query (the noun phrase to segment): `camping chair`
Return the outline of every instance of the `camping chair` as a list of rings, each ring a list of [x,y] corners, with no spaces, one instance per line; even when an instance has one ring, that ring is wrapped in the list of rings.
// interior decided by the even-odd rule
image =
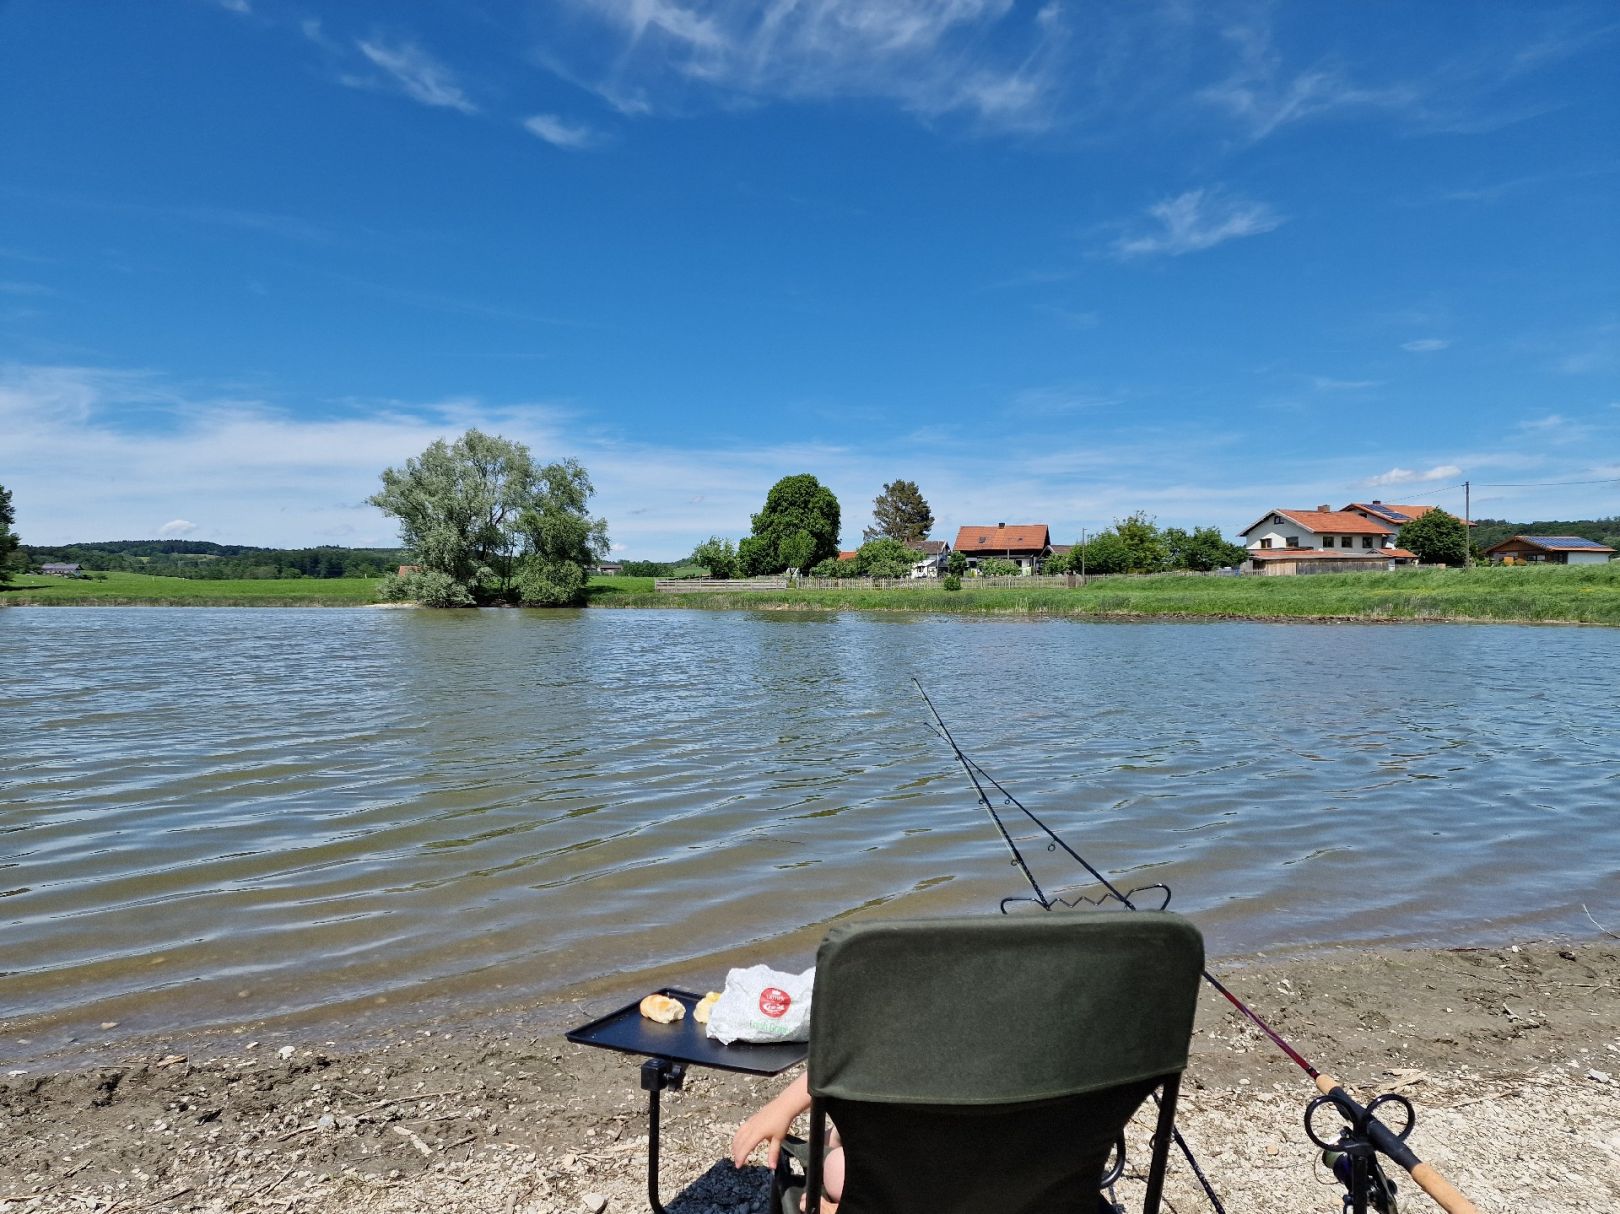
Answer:
[[[833,928],[818,952],[808,1069],[811,1100],[809,1139],[800,1149],[805,1176],[778,1175],[774,1187],[783,1214],[797,1214],[802,1193],[810,1214],[818,1214],[828,1116],[841,1135],[847,1171],[839,1214],[1093,1214],[1116,1209],[1101,1196],[1105,1166],[1117,1143],[1123,1169],[1124,1127],[1153,1089],[1161,1089],[1143,1212],[1155,1214],[1159,1207],[1179,1083],[1187,1058],[1203,955],[1202,938],[1186,920],[1167,912],[1055,914],[858,923]]]

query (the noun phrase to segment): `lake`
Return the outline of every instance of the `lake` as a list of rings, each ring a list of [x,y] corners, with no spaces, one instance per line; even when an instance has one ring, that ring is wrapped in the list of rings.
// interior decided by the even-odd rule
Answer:
[[[930,732],[912,678],[921,679],[965,750],[1098,867],[1126,886],[1166,881],[1218,956],[1367,945],[1455,945],[1594,933],[1620,919],[1620,732],[1614,728],[1620,630],[1504,626],[1137,622],[677,610],[566,612],[61,608],[0,610],[0,1055],[23,1058],[117,1022],[127,1030],[236,1024],[279,1015],[359,1025],[446,1007],[468,1011],[641,993],[653,981],[715,986],[731,964],[807,965],[825,925],[849,914],[985,913],[1027,889],[945,744]],[[1035,842],[1030,861],[1048,892],[1088,893],[1083,875]]]

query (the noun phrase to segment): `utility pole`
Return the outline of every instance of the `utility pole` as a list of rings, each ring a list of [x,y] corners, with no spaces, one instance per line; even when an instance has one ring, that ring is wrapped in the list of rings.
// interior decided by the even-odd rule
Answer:
[[[1471,565],[1472,546],[1469,534],[1471,527],[1471,488],[1469,480],[1465,480],[1463,487],[1465,491],[1465,554],[1464,569]]]
[[[1081,583],[1082,587],[1086,585],[1085,565],[1086,553],[1085,555],[1086,537],[1086,528],[1081,528]]]

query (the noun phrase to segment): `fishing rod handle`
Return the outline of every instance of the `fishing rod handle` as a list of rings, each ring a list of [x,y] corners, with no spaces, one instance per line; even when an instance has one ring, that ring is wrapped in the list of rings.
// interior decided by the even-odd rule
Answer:
[[[1418,1160],[1414,1160],[1411,1166],[1403,1165],[1418,1185],[1448,1214],[1479,1214],[1477,1207],[1430,1164]],[[1324,1072],[1314,1075],[1315,1084],[1324,1095],[1331,1095],[1337,1090],[1343,1090],[1338,1080]]]
[[[1425,1161],[1411,1169],[1410,1174],[1422,1189],[1449,1214],[1479,1214],[1475,1205],[1443,1176]]]

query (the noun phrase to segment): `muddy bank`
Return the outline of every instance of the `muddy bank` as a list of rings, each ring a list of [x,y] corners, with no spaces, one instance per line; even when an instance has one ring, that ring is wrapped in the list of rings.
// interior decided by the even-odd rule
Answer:
[[[507,1025],[419,1024],[366,1044],[325,1039],[317,1032],[248,1024],[231,1033],[109,1045],[88,1065],[66,1070],[0,1068],[0,1213],[270,1210],[315,1214],[340,1211],[621,1212],[645,1210],[646,1122],[635,1059],[566,1044],[556,1026],[610,1009],[601,1006],[540,1009],[519,1030]],[[1607,940],[1529,944],[1484,950],[1330,954],[1307,962],[1221,964],[1228,984],[1316,1063],[1364,1096],[1399,1089],[1419,1107],[1413,1146],[1486,1210],[1611,1211],[1620,1207],[1620,948]],[[1303,1104],[1315,1093],[1302,1073],[1213,993],[1205,992],[1184,1096],[1182,1130],[1232,1211],[1339,1211],[1341,1200],[1298,1127]],[[737,1174],[722,1159],[735,1124],[780,1083],[695,1070],[683,1090],[665,1095],[663,1198],[675,1214],[763,1207],[763,1169]],[[1172,1161],[1171,1199],[1182,1213],[1208,1208],[1184,1163]],[[1135,1209],[1141,1183],[1128,1177],[1118,1195]],[[1434,1208],[1407,1183],[1408,1210]]]

